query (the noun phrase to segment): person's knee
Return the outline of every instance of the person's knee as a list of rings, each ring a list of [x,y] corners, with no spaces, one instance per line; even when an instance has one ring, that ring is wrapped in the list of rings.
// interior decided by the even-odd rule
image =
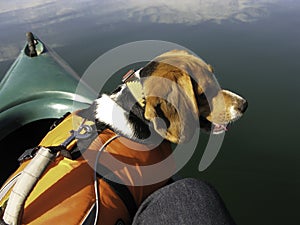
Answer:
[[[195,198],[201,200],[201,201],[205,200],[209,200],[207,201],[211,202],[211,199],[215,199],[219,201],[221,200],[220,196],[216,190],[210,183],[206,182],[193,178],[187,178],[180,180],[174,183],[176,185],[178,185],[177,189],[184,189],[186,193],[192,196],[195,202]]]
[[[178,180],[162,188],[155,192],[146,199],[140,208],[137,214],[136,222],[141,220],[146,221],[151,218],[152,224],[171,224],[176,221],[180,224],[234,224],[229,214],[218,193],[210,184],[193,178],[187,178]]]

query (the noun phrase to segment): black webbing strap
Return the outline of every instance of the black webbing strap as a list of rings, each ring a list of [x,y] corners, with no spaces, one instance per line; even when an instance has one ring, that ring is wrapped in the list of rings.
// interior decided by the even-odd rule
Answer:
[[[108,184],[120,198],[123,202],[127,209],[130,216],[131,221],[133,221],[133,219],[138,208],[137,206],[134,198],[130,191],[126,185],[122,184],[123,183],[118,176],[117,176],[111,171],[107,168],[100,164],[98,164],[98,166],[97,171],[101,173],[102,174],[97,173],[97,176]],[[117,181],[119,182],[114,182],[113,180]]]

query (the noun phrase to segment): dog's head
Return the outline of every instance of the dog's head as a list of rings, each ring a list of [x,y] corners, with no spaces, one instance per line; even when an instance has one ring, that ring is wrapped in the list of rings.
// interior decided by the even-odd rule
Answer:
[[[228,124],[240,118],[246,110],[247,106],[246,100],[230,91],[221,89],[215,77],[211,66],[207,64],[199,58],[183,50],[174,50],[165,53],[157,57],[140,70],[135,73],[135,81],[128,82],[127,80],[121,85],[109,96],[104,94],[94,102],[91,108],[95,113],[95,117],[99,127],[103,125],[110,128],[124,136],[137,141],[144,141],[151,136],[153,130],[156,131],[153,137],[157,137],[156,132],[165,139],[174,143],[178,143],[187,141],[194,135],[195,129],[200,124],[201,129],[216,134],[224,132],[227,128]]]
[[[199,58],[183,50],[174,50],[165,53],[157,57],[140,71],[145,98],[145,102],[144,117],[153,123],[155,129],[161,136],[170,141],[176,143],[183,142],[190,139],[194,133],[194,129],[198,121],[202,130],[216,134],[224,132],[229,124],[235,121],[241,117],[247,108],[247,101],[238,95],[230,91],[221,89],[214,75],[212,67]]]

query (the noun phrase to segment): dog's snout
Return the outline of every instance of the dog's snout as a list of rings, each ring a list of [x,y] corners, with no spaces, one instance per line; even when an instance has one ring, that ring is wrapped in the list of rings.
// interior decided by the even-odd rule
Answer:
[[[240,107],[239,105],[238,110],[242,113],[244,113],[248,107],[248,103],[245,99],[242,103],[241,101]]]

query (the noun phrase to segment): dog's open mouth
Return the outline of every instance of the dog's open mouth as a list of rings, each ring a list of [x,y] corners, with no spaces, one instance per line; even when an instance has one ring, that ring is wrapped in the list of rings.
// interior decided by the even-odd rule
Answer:
[[[200,128],[207,133],[218,134],[220,134],[226,131],[228,131],[228,125],[230,124],[219,124],[212,122],[211,122],[205,118],[201,116],[200,117]]]
[[[211,128],[213,134],[218,134],[222,133],[226,131],[228,131],[227,125],[229,124],[220,124],[212,123]]]

